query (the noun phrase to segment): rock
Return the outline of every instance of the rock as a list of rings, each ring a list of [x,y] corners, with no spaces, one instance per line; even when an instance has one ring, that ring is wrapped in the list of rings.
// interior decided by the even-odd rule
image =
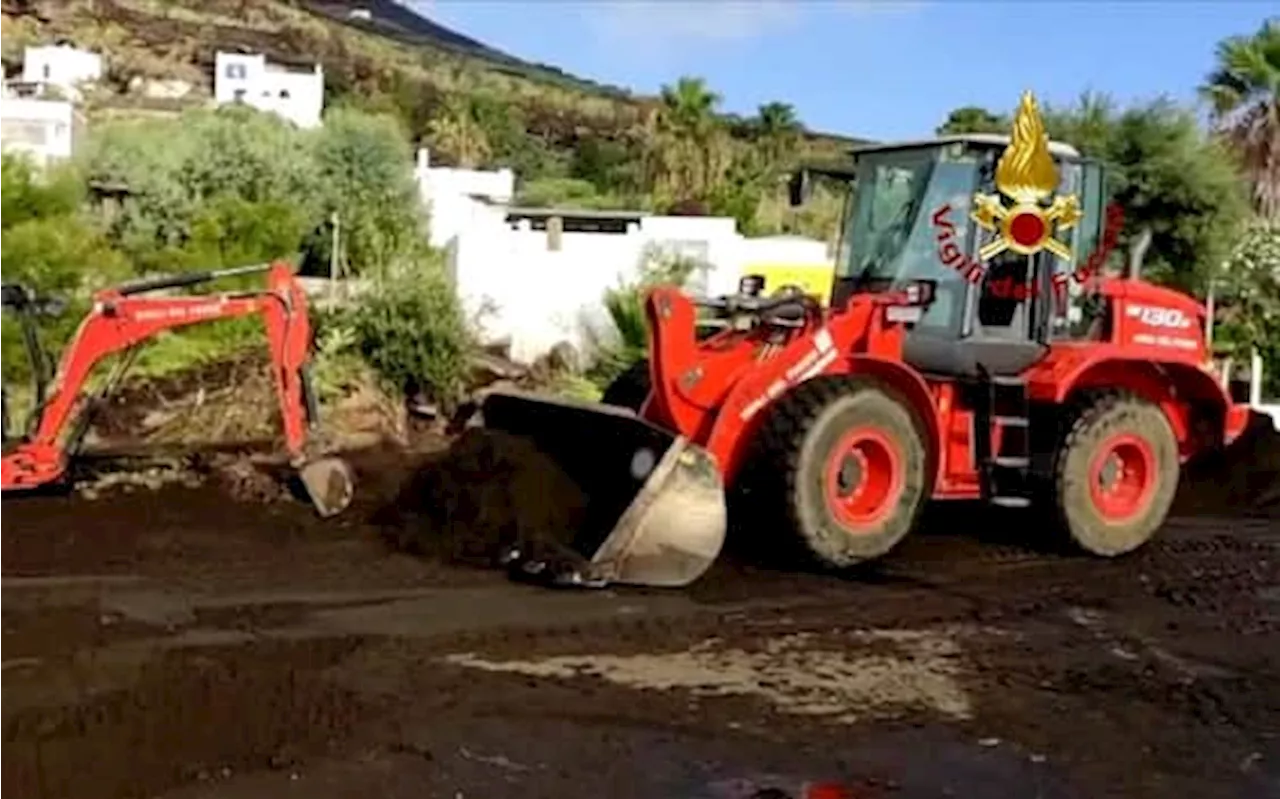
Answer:
[[[553,371],[577,374],[581,371],[581,358],[576,348],[566,340],[554,345],[547,355],[547,365]]]
[[[518,379],[528,372],[528,368],[505,357],[486,352],[480,352],[473,356],[470,364],[472,372],[471,381],[473,386],[479,388],[498,380],[511,380]]]

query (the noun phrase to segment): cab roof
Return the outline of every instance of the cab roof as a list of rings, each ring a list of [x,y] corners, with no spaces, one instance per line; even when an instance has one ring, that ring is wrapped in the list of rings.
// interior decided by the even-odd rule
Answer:
[[[876,152],[911,149],[954,143],[964,143],[988,146],[1008,146],[1012,138],[1005,134],[970,134],[950,135],[927,139],[898,142],[862,145],[852,148],[848,152],[854,156]],[[1072,146],[1063,142],[1049,141],[1049,149],[1051,154],[1058,157],[1079,158],[1081,154]]]

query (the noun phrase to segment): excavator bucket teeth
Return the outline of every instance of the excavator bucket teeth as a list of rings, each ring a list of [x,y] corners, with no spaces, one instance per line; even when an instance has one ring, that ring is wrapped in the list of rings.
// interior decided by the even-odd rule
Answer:
[[[354,493],[354,477],[349,465],[343,459],[332,457],[326,457],[313,460],[303,465],[298,471],[298,478],[311,502],[322,517],[334,516],[347,508],[351,501]]]
[[[481,406],[485,427],[529,439],[580,487],[587,500],[584,523],[574,538],[573,547],[586,564],[543,578],[559,584],[594,586],[616,583],[666,587],[686,586],[702,575],[717,558],[725,538],[727,518],[722,477],[709,455],[696,445],[621,408],[546,398],[525,393],[491,393]],[[546,571],[543,564],[524,564],[526,573]]]

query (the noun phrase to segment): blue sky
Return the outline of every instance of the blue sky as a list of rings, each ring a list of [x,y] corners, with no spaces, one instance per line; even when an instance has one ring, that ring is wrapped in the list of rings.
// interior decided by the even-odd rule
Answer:
[[[777,100],[793,103],[803,121],[813,129],[880,140],[930,135],[951,108],[975,104],[1001,111],[1013,107],[1022,91],[1030,88],[1043,103],[1070,103],[1087,89],[1107,92],[1123,103],[1167,94],[1192,103],[1196,85],[1212,67],[1215,43],[1226,36],[1253,33],[1277,5],[1261,0],[1082,2],[966,0],[702,0],[698,2],[622,0],[418,0],[408,3],[432,19],[515,56],[554,65],[578,75],[648,94],[686,74],[702,77],[724,97],[724,110],[749,113],[760,103]]]

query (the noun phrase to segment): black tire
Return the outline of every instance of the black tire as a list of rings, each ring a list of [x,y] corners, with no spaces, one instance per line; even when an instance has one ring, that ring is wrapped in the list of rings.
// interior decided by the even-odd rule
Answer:
[[[812,379],[775,403],[759,433],[760,459],[752,470],[751,503],[794,532],[795,540],[808,558],[828,567],[845,568],[887,554],[912,529],[928,497],[927,454],[925,438],[907,400],[888,387],[868,378],[836,377]],[[864,479],[869,468],[892,478],[883,483]],[[854,483],[862,490],[858,495],[853,491]],[[837,462],[838,451],[847,451]],[[860,497],[866,506],[859,511]]]
[[[651,385],[648,358],[634,364],[613,380],[603,393],[601,401],[605,404],[626,408],[638,412],[650,393]]]
[[[1159,406],[1128,393],[1107,393],[1092,397],[1079,409],[1058,450],[1054,479],[1054,489],[1058,520],[1067,537],[1079,548],[1096,556],[1113,557],[1133,551],[1152,538],[1166,519],[1177,490],[1180,471],[1177,438]]]

